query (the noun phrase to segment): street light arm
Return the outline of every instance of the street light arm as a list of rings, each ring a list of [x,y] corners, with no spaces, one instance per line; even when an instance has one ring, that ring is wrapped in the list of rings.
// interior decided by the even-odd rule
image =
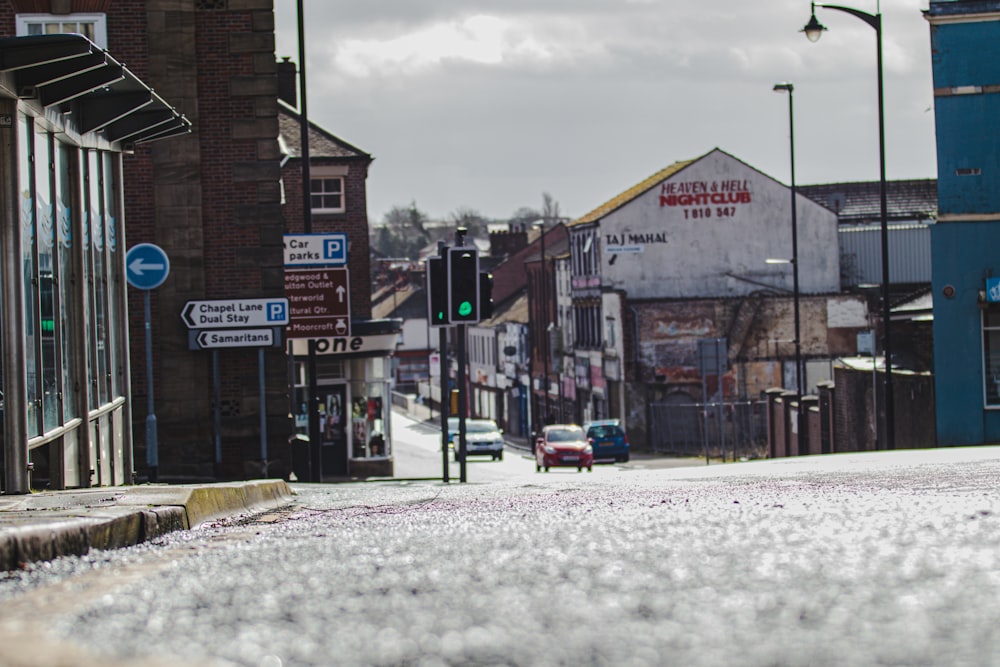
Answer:
[[[813,7],[819,7],[836,10],[853,15],[865,22],[878,32],[881,30],[881,14],[872,14],[856,9],[848,7],[830,4],[817,3],[813,3]]]

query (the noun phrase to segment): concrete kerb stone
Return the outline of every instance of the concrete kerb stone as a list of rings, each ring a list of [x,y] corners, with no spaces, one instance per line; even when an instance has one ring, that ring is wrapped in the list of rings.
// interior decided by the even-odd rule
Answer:
[[[109,549],[130,546],[176,530],[188,529],[225,516],[264,509],[275,509],[289,502],[294,493],[284,480],[260,480],[260,481],[199,486],[156,486],[122,487],[36,494],[5,503],[0,508],[0,570],[10,570],[28,562],[50,560],[65,555],[83,555],[92,548]]]

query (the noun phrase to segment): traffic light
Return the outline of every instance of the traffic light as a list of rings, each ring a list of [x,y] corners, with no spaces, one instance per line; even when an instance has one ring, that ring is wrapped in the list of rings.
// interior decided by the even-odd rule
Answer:
[[[451,247],[447,251],[448,265],[449,305],[447,313],[451,324],[462,324],[475,323],[480,320],[479,305],[479,273],[478,254],[476,249],[471,247]]]
[[[443,256],[427,258],[427,275],[428,317],[430,326],[435,327],[446,326],[450,324],[448,313],[448,305],[449,287],[446,260]]]
[[[479,298],[480,320],[486,320],[492,317],[494,304],[492,296],[493,276],[490,272],[484,271],[479,273]]]

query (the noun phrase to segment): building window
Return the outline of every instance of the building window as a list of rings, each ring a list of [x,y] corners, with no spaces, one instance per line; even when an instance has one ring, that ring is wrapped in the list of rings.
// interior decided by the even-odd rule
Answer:
[[[1000,310],[985,310],[982,315],[983,329],[984,362],[985,378],[985,402],[988,407],[1000,406]]]
[[[341,212],[345,211],[344,200],[344,177],[321,177],[311,179],[311,205],[314,212],[324,213]]]
[[[32,14],[17,14],[16,19],[16,36],[24,36],[50,34],[67,34],[72,33],[81,34],[102,48],[107,49],[106,15],[102,14],[70,14],[66,15]]]

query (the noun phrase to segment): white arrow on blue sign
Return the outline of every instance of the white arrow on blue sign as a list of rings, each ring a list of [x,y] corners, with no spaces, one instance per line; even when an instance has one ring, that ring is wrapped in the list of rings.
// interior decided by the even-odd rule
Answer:
[[[167,255],[159,246],[149,243],[143,243],[134,246],[127,251],[125,259],[126,267],[126,277],[129,285],[138,289],[151,290],[156,288],[163,284],[169,273],[170,264]]]
[[[348,255],[348,242],[346,233],[288,234],[284,235],[284,266],[339,266],[347,263]]]

